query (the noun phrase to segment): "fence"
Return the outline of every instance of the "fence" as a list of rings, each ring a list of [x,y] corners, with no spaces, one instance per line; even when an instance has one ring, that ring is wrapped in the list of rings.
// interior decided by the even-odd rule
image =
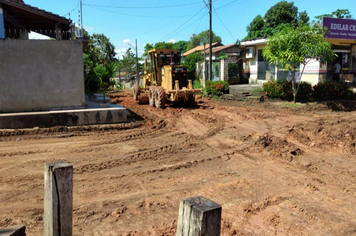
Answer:
[[[72,219],[73,197],[73,166],[69,163],[59,162],[53,163],[45,163],[44,174],[44,185],[45,189],[44,206],[44,235],[49,236],[68,236],[72,235]],[[182,199],[180,203],[177,227],[176,236],[219,236],[221,228],[221,220],[222,206],[202,196],[196,197]],[[0,235],[9,236],[26,236],[25,226],[12,228],[0,229]]]
[[[76,36],[77,32],[52,30],[37,30],[17,29],[4,29],[4,31],[5,39],[9,39],[26,40],[30,39],[43,40],[57,39],[58,40],[69,40],[74,39],[75,35]]]

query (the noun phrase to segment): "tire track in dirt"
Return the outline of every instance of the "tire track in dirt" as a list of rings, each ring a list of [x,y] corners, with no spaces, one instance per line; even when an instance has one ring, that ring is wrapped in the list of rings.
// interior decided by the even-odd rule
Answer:
[[[74,169],[74,173],[80,173],[100,171],[106,169],[111,169],[123,165],[130,165],[131,163],[135,163],[139,161],[154,160],[159,159],[159,155],[161,155],[169,153],[173,153],[174,151],[183,149],[189,147],[189,145],[193,143],[193,138],[189,136],[184,136],[186,137],[181,137],[177,139],[170,140],[171,144],[167,144],[156,148],[152,148],[145,151],[142,151],[130,154],[126,154],[124,158],[121,159],[111,160],[104,162],[93,164],[89,164],[78,167]]]
[[[65,138],[71,136],[97,136],[101,132],[105,133],[109,131],[114,132],[119,132],[124,130],[128,130],[138,128],[144,125],[146,121],[135,121],[137,122],[115,124],[105,125],[100,125],[78,126],[60,126],[49,128],[40,128],[36,127],[32,129],[14,129],[16,130],[4,129],[0,130],[0,142],[9,141],[29,140],[34,139],[60,138]],[[12,136],[17,136],[16,138],[12,138]]]

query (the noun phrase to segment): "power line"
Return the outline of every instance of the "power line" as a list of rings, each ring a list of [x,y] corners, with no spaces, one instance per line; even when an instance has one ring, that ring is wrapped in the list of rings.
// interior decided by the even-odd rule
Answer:
[[[91,8],[94,9],[102,11],[109,12],[122,15],[129,16],[137,17],[150,18],[155,18],[159,19],[166,18],[176,18],[181,17],[190,16],[192,15],[187,15],[171,16],[150,16],[146,15],[130,14],[125,13],[109,10],[103,9],[98,7],[90,6],[86,5],[86,6]]]
[[[130,9],[155,9],[168,8],[181,7],[193,5],[199,4],[202,2],[192,2],[194,3],[181,4],[175,5],[157,6],[130,6],[132,7],[124,6],[114,6],[102,5],[84,4],[83,5],[87,6],[91,6],[107,8],[113,8]]]
[[[214,9],[216,8],[213,8],[215,13],[219,20],[225,28],[229,33],[233,39],[234,41],[235,39],[231,32],[230,31],[223,22],[219,16],[216,10]]]
[[[209,9],[208,5],[205,0],[203,0],[204,3],[207,8]]]
[[[188,22],[191,20],[202,11],[205,9],[205,6],[201,9],[195,14],[185,22],[176,29],[170,33],[168,34],[159,41],[161,41],[168,37],[169,36],[174,33],[178,30]]]
[[[226,4],[215,9],[216,10],[218,10],[228,6],[234,3],[239,3],[238,2],[238,0],[234,0]],[[247,1],[243,1],[239,2],[240,3],[247,2],[250,0],[245,0]],[[219,0],[215,0],[217,1]]]
[[[190,24],[183,28],[179,31],[172,35],[170,36],[172,37],[184,30],[190,26],[196,22],[194,22]],[[203,15],[203,16],[197,19],[198,20],[202,19],[203,18],[207,16],[205,15]]]
[[[206,17],[206,14],[204,14],[203,17],[200,18],[200,21],[195,31],[196,34],[198,30],[204,17]],[[199,20],[199,19],[198,18],[198,20]]]
[[[79,4],[79,2],[73,9],[66,14],[62,16],[70,15],[70,13],[71,13],[78,8]]]

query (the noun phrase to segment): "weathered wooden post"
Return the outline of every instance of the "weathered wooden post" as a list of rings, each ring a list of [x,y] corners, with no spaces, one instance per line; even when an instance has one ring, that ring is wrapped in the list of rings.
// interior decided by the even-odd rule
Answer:
[[[221,220],[222,206],[206,198],[201,196],[194,197],[181,200],[179,210],[179,215],[178,219],[176,236],[219,236],[221,227]]]
[[[72,236],[72,211],[73,199],[72,195],[73,189],[73,167],[70,163],[60,162],[53,163],[46,163],[44,176],[45,182],[44,213],[44,236]]]

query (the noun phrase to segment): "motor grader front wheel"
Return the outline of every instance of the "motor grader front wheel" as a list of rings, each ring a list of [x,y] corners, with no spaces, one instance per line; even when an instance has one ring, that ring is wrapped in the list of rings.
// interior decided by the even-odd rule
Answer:
[[[158,87],[156,88],[155,93],[155,106],[158,108],[163,108],[165,106],[166,96],[165,92],[163,88],[163,87],[158,86],[160,87]]]
[[[195,99],[195,94],[193,93],[188,95],[187,103],[190,105],[195,105],[196,104]]]
[[[150,86],[149,88],[149,92],[148,97],[150,106],[154,107],[155,105],[155,94],[156,86]]]
[[[133,97],[135,101],[138,101],[139,100],[140,90],[139,86],[136,82],[133,87]]]

